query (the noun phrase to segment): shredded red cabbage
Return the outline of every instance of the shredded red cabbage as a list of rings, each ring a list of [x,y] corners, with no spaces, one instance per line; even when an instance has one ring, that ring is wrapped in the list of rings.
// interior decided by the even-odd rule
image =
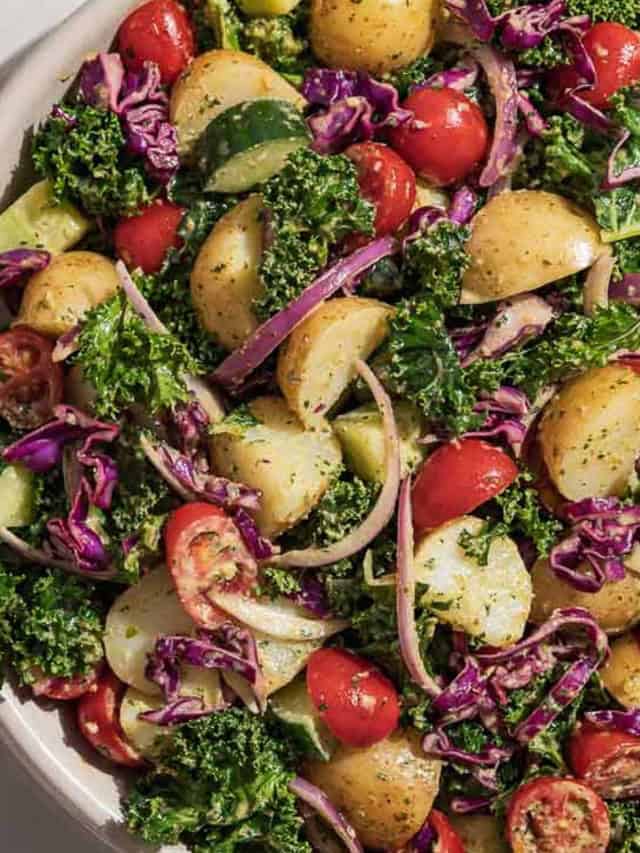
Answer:
[[[74,500],[70,511],[66,519],[52,519],[47,524],[47,529],[54,552],[77,567],[80,573],[90,576],[96,573],[103,573],[110,565],[110,556],[100,536],[90,525],[91,502],[87,480],[83,478]]]
[[[477,63],[467,57],[463,61],[459,66],[439,72],[431,76],[423,83],[414,85],[411,89],[411,92],[429,88],[450,88],[463,92],[473,87],[477,81],[480,69]]]
[[[625,128],[620,134],[617,142],[608,159],[607,170],[605,179],[603,183],[603,189],[610,190],[624,185],[632,181],[640,179],[640,164],[633,164],[624,166],[620,172],[616,171],[616,162],[619,155],[628,141],[631,137],[631,132]]]
[[[312,575],[306,575],[300,579],[300,591],[290,594],[289,598],[298,606],[306,609],[309,613],[322,619],[332,618],[332,614],[330,609],[326,591],[324,584],[316,577]]]
[[[640,306],[640,273],[626,274],[620,281],[610,283],[609,289],[609,298],[612,300],[625,302],[631,305]]]
[[[0,289],[23,283],[27,276],[46,268],[50,262],[51,256],[49,252],[39,250],[22,248],[0,252]]]
[[[606,710],[587,712],[584,717],[589,723],[599,728],[608,729],[614,729],[640,738],[640,709],[635,708],[626,711]]]

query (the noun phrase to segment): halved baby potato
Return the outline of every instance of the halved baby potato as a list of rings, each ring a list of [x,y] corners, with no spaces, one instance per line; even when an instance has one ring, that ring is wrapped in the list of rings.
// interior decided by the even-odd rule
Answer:
[[[590,267],[605,249],[595,219],[561,196],[537,190],[522,190],[498,194],[482,208],[472,221],[472,235],[466,247],[471,257],[471,265],[464,275],[461,298],[462,303],[484,303],[531,291],[557,280]]]
[[[634,467],[640,443],[640,377],[629,368],[618,363],[601,368],[592,369],[567,383],[552,400],[544,412],[539,429],[539,443],[551,480],[565,498],[574,501],[589,497],[602,497],[622,494]]]
[[[177,129],[180,151],[183,156],[188,156],[211,120],[229,108],[245,101],[267,98],[286,100],[302,109],[307,102],[300,93],[268,65],[252,55],[240,51],[224,50],[213,50],[197,56],[173,87],[170,108],[171,121]]]
[[[428,586],[422,600],[425,604],[437,606],[438,617],[441,621],[460,629],[492,646],[506,646],[522,638],[529,615],[532,598],[531,578],[523,562],[516,544],[508,537],[499,537],[492,542],[486,567],[481,565],[464,551],[458,541],[463,534],[475,536],[482,530],[484,521],[472,516],[464,516],[446,523],[424,536],[417,546],[414,558],[415,581]]]
[[[605,687],[620,704],[627,708],[640,708],[640,642],[637,635],[632,632],[624,635],[615,640],[610,647],[610,656],[599,672],[600,676]]]
[[[319,424],[356,376],[355,360],[366,360],[380,345],[388,334],[390,318],[394,312],[388,305],[373,299],[348,297],[334,299],[324,303],[293,331],[281,349],[278,357],[277,378],[281,390],[290,407],[306,425]]]
[[[202,327],[216,338],[223,347],[232,350],[242,345],[259,325],[252,309],[253,302],[263,291],[259,275],[259,269],[263,248],[263,225],[261,217],[262,203],[260,196],[254,195],[241,202],[218,221],[200,251],[191,274],[191,292],[193,304]]]
[[[342,459],[340,446],[326,420],[307,430],[282,398],[269,396],[257,398],[248,405],[258,423],[244,430],[242,434],[218,433],[211,438],[210,453],[214,470],[221,475],[243,483],[262,492],[261,508],[255,517],[263,534],[272,538],[294,525],[308,514],[324,495]]]

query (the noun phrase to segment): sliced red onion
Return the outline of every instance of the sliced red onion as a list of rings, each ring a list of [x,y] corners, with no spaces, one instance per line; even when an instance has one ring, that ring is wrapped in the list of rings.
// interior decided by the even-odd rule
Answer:
[[[462,361],[462,366],[466,367],[480,358],[497,358],[533,337],[541,335],[554,317],[553,308],[542,298],[533,294],[521,294],[501,303],[494,318],[490,321],[478,346]]]
[[[447,215],[450,220],[459,225],[465,225],[469,223],[473,216],[478,202],[478,198],[475,192],[466,186],[463,186],[456,191],[452,199]]]
[[[603,184],[603,189],[609,190],[623,186],[632,181],[640,179],[640,164],[633,165],[624,167],[620,173],[616,172],[616,161],[618,156],[632,135],[629,130],[625,129],[621,133],[617,142],[608,159],[606,178]]]
[[[427,671],[422,658],[415,620],[415,594],[416,586],[414,570],[414,541],[411,496],[411,477],[407,477],[401,485],[398,509],[396,603],[399,642],[402,659],[413,681],[431,697],[438,697],[442,691],[434,679]]]
[[[494,767],[500,763],[510,759],[513,754],[513,748],[490,745],[486,747],[479,753],[471,753],[455,746],[442,728],[427,734],[424,738],[422,744],[423,750],[428,756],[469,766]]]
[[[458,722],[471,716],[475,716],[479,706],[483,702],[487,692],[487,681],[478,664],[470,655],[465,660],[464,667],[458,674],[435,699],[433,705],[434,710],[444,723]]]
[[[393,516],[400,484],[400,447],[398,433],[391,401],[379,380],[365,362],[357,360],[355,365],[358,373],[366,382],[382,414],[385,445],[385,480],[375,505],[366,519],[341,541],[325,548],[313,548],[297,551],[291,551],[275,558],[274,562],[282,565],[303,568],[317,568],[334,563],[347,558],[363,550],[387,525]]]
[[[46,268],[50,262],[51,256],[49,252],[32,249],[15,249],[0,253],[0,289],[5,287],[12,286],[22,283],[27,276]]]
[[[448,10],[468,24],[474,36],[484,42],[488,41],[492,38],[496,28],[496,24],[487,7],[485,0],[445,0],[445,4]]]
[[[475,407],[476,411],[492,411],[524,417],[530,412],[531,405],[527,396],[519,389],[513,386],[503,385],[491,394],[485,393],[480,401]]]
[[[123,261],[119,260],[116,264],[116,270],[120,280],[122,288],[133,309],[143,320],[150,331],[159,334],[164,335],[168,334],[168,330],[155,313],[131,277]]]
[[[261,325],[242,347],[231,353],[213,374],[213,380],[229,390],[237,389],[242,383],[288,336],[317,306],[344,287],[356,281],[360,275],[380,260],[399,251],[399,244],[393,237],[387,236],[372,242],[328,268],[288,306]]]
[[[584,125],[600,132],[606,133],[610,131],[614,128],[613,122],[600,110],[585,100],[575,93],[570,93],[563,97],[561,104],[570,114]]]
[[[605,710],[585,713],[585,719],[591,724],[599,728],[608,729],[614,729],[640,738],[640,708],[633,708],[627,711]]]
[[[345,818],[343,814],[338,811],[323,791],[306,780],[298,776],[291,781],[289,788],[294,795],[313,809],[333,830],[345,846],[348,853],[364,853],[364,849],[358,839],[355,831]]]
[[[599,256],[588,272],[584,287],[583,300],[585,314],[592,315],[597,308],[607,308],[609,299],[609,290],[612,276],[615,265],[615,261],[612,251],[609,249]]]
[[[76,352],[79,348],[79,340],[81,329],[81,325],[76,325],[69,331],[58,338],[54,347],[52,355],[52,361],[56,363],[64,361]]]
[[[472,55],[484,70],[495,101],[496,109],[496,119],[493,140],[487,163],[480,176],[479,183],[482,187],[490,187],[506,175],[517,151],[516,139],[518,123],[518,93],[516,73],[513,62],[490,46],[483,46],[472,51]]]
[[[549,127],[547,123],[528,97],[521,91],[518,94],[518,109],[524,118],[527,129],[530,135],[538,137]]]
[[[634,306],[640,306],[640,273],[625,275],[620,281],[611,283],[609,289],[609,299],[616,301],[621,301]]]

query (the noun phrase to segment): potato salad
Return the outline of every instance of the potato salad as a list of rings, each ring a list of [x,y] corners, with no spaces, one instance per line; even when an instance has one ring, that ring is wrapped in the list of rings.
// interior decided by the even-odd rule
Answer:
[[[12,684],[48,707],[66,707],[100,763],[122,777],[122,821],[142,844],[201,853],[631,853],[640,850],[640,5],[637,0],[149,0],[133,4],[106,51],[86,57],[68,91],[34,129],[27,184],[0,216],[0,659]]]

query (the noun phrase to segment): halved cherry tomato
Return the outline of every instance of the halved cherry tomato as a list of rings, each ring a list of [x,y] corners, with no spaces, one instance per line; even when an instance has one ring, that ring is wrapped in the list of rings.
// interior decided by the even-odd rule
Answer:
[[[517,790],[511,799],[507,814],[507,839],[514,853],[601,853],[606,851],[610,836],[610,824],[606,805],[595,792],[585,785],[572,779],[556,777],[542,777],[525,784]]]
[[[100,678],[79,700],[77,710],[77,717],[80,730],[89,743],[104,756],[116,764],[131,767],[141,767],[145,764],[141,757],[126,740],[119,721],[120,707],[127,686],[109,670],[105,670]]]
[[[102,664],[88,674],[71,677],[42,677],[33,683],[32,690],[35,696],[42,697],[58,701],[70,701],[78,699],[89,691],[97,682],[102,669]]]
[[[11,330],[0,334],[0,414],[13,426],[20,429],[32,429],[41,425],[52,417],[53,408],[61,402],[63,391],[63,373],[61,365],[52,362],[53,344],[48,339],[26,326],[16,326]]]
[[[640,35],[619,23],[603,22],[594,25],[584,37],[583,41],[586,51],[593,62],[597,76],[597,83],[593,88],[580,90],[579,97],[598,108],[607,108],[610,97],[620,89],[640,81]],[[579,82],[579,76],[574,66],[564,66],[550,72],[548,79],[548,86],[554,97],[561,97],[563,93],[576,87]]]
[[[632,355],[627,356],[623,356],[618,359],[618,363],[628,367],[634,371],[635,373],[640,374],[640,359]]]
[[[570,739],[568,747],[569,763],[575,774],[599,794],[608,799],[640,797],[640,738],[617,730],[600,729],[584,721],[576,729]]]
[[[461,838],[449,822],[449,818],[444,814],[436,809],[432,809],[428,819],[429,826],[436,832],[437,840],[433,846],[433,853],[464,853],[464,845]]]
[[[400,713],[398,694],[392,683],[374,664],[343,649],[319,649],[311,655],[307,668],[307,690],[322,719],[331,731],[342,743],[356,747],[370,746],[388,737],[397,727]]]
[[[486,156],[489,142],[489,130],[481,109],[462,93],[450,88],[417,90],[407,98],[402,107],[414,112],[414,121],[390,130],[390,143],[417,174],[440,186],[445,186],[461,180],[470,174]]]
[[[362,196],[376,207],[375,232],[377,237],[393,233],[409,218],[416,198],[416,179],[413,171],[398,154],[386,145],[370,142],[351,145],[344,153],[355,163],[358,173],[358,182]]]
[[[144,273],[151,274],[159,271],[170,249],[179,247],[181,243],[178,231],[185,209],[163,199],[143,209],[133,216],[119,221],[114,230],[114,240],[117,255],[123,260],[130,269],[140,268]]]
[[[518,477],[518,468],[511,458],[502,450],[482,440],[469,438],[445,444],[436,450],[425,462],[418,473],[413,489],[412,498],[414,525],[418,533],[438,526],[450,520],[471,512],[484,503],[504,491]]]
[[[257,575],[257,564],[245,545],[234,522],[222,509],[203,502],[194,502],[183,505],[171,514],[165,529],[165,541],[167,564],[183,607],[195,622],[205,627],[216,627],[229,619],[227,615],[208,600],[207,591],[214,589],[219,591],[245,593],[254,585]]]
[[[171,85],[194,58],[195,52],[195,42],[193,30],[187,13],[182,5],[172,0],[151,0],[135,10],[123,21],[118,32],[117,45],[127,69],[140,73],[144,68],[144,63],[148,61],[155,62],[159,66],[163,84]]]

